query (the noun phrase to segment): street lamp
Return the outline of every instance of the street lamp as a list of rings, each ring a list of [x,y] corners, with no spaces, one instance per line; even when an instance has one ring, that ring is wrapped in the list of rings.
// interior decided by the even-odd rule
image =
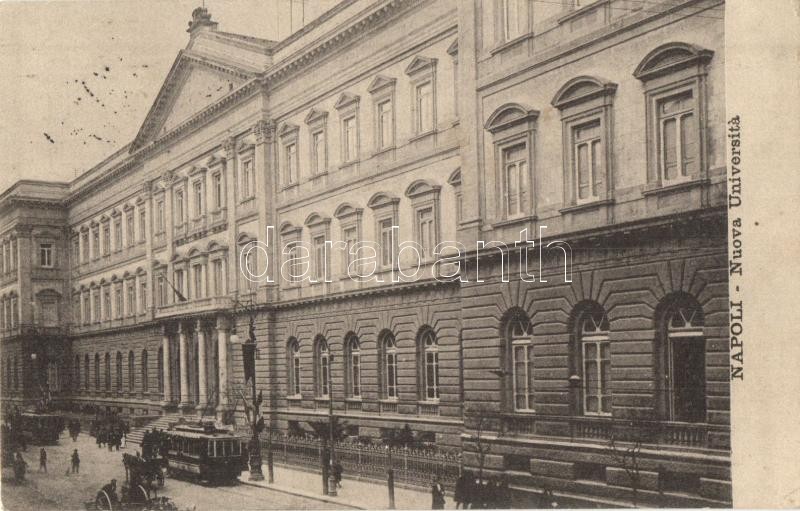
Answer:
[[[245,381],[249,381],[251,388],[251,403],[252,411],[250,415],[251,437],[248,447],[250,472],[249,481],[264,481],[264,476],[262,470],[262,461],[260,439],[260,434],[264,427],[264,421],[260,414],[260,406],[262,402],[262,395],[256,391],[255,370],[255,361],[257,349],[255,330],[255,320],[257,311],[254,304],[244,304],[236,300],[234,304],[233,311],[235,315],[237,309],[244,309],[248,314],[249,318],[248,339],[241,343],[243,359]],[[274,483],[274,476],[271,435],[268,435],[267,445],[268,483]],[[238,336],[235,330],[236,321],[234,317],[231,341],[234,344],[238,343]],[[246,401],[244,407],[248,407]]]
[[[337,482],[334,470],[335,458],[335,451],[334,444],[335,440],[334,427],[333,402],[332,371],[334,357],[332,353],[330,353],[328,359],[328,377],[329,423],[330,449],[328,483],[328,496],[337,496]]]

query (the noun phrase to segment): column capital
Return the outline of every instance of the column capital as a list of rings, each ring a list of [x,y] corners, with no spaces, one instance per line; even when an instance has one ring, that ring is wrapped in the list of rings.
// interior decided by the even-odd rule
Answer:
[[[236,148],[236,141],[235,137],[231,136],[223,140],[222,146],[228,160],[232,160],[235,154]]]
[[[229,317],[223,314],[216,315],[216,330],[230,330],[231,324]]]
[[[253,127],[253,131],[257,144],[267,143],[272,141],[275,131],[275,121],[270,119],[265,120],[258,120]]]

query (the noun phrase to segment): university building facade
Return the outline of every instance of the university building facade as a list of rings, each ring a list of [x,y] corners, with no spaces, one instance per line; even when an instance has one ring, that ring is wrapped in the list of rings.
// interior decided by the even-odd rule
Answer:
[[[408,425],[441,447],[463,450],[464,466],[508,477],[520,503],[547,487],[580,503],[704,506],[731,503],[724,81],[724,3],[720,0],[470,1],[346,0],[282,42],[224,32],[202,7],[193,13],[187,47],[180,51],[134,141],[70,183],[20,181],[0,197],[0,312],[3,401],[28,402],[47,389],[60,401],[97,405],[133,415],[211,415],[240,418],[244,384],[241,346],[250,319],[240,306],[256,304],[256,386],[265,392],[266,415],[276,430],[327,417],[329,402],[356,436],[377,436],[381,428]],[[616,445],[640,445],[636,496]],[[521,231],[536,242],[532,251],[521,250]]]

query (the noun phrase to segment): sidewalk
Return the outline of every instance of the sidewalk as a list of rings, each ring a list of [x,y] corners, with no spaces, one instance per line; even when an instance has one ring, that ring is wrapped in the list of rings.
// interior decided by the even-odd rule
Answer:
[[[350,479],[345,476],[342,482],[342,488],[337,488],[337,497],[322,495],[322,482],[320,473],[314,472],[307,472],[296,469],[278,465],[274,465],[274,475],[275,483],[271,485],[266,482],[268,470],[266,465],[262,465],[262,471],[266,480],[258,482],[249,481],[249,471],[241,472],[240,481],[244,484],[253,485],[298,496],[351,507],[355,509],[389,509],[388,490],[386,483]],[[431,509],[432,499],[430,491],[414,490],[395,486],[395,509]],[[454,509],[452,498],[447,496],[445,508]]]

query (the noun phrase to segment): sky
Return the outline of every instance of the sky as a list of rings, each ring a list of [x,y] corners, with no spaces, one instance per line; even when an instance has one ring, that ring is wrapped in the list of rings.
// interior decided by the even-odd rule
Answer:
[[[131,141],[138,131],[177,54],[189,42],[188,25],[192,10],[204,3],[221,30],[276,40],[284,38],[336,4],[337,0],[146,0],[0,1],[0,154],[4,161],[0,173],[0,193],[20,179],[70,181],[106,158]]]

